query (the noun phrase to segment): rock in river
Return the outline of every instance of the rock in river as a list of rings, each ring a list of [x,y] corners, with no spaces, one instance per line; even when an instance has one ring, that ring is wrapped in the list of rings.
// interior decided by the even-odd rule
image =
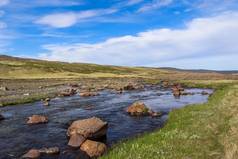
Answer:
[[[107,148],[105,144],[103,143],[98,142],[89,140],[87,140],[81,145],[80,149],[88,154],[91,158],[98,157],[102,156],[106,151]]]
[[[50,154],[48,155],[54,154],[58,154],[60,151],[61,150],[57,147],[51,147],[49,148],[44,148],[37,150],[42,154]]]
[[[95,96],[100,95],[96,92],[81,92],[79,95],[83,97]]]
[[[81,144],[87,139],[83,136],[78,134],[74,134],[70,136],[70,139],[68,143],[69,146],[77,148],[81,146]]]
[[[21,157],[23,158],[32,159],[36,159],[40,157],[40,153],[39,150],[35,149],[32,149],[30,150],[25,154]]]
[[[136,102],[134,103],[130,106],[128,107],[126,111],[131,115],[135,116],[148,115],[149,115],[149,108],[147,108],[147,107],[144,103],[140,102]]]
[[[28,124],[34,124],[47,123],[48,122],[48,118],[44,116],[40,115],[34,115],[30,117],[29,116],[27,123]]]
[[[84,138],[87,139],[87,138],[92,139],[96,139],[102,137],[106,135],[107,129],[108,124],[100,119],[95,117],[92,117],[92,118],[80,120],[74,121],[68,129],[67,134],[69,137],[70,135],[69,145],[72,145],[73,147],[77,147],[81,145],[84,140]]]

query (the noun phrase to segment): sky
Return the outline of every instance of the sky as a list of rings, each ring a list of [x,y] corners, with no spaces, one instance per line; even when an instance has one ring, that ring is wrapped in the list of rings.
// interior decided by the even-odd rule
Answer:
[[[187,69],[237,70],[238,70],[238,0],[0,0],[0,54],[21,57],[34,58],[46,60],[103,64],[108,65],[162,67],[173,67]]]

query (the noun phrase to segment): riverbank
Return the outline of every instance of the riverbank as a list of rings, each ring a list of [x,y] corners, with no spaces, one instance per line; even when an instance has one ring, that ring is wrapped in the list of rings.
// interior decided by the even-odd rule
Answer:
[[[208,81],[193,82],[193,83],[181,81],[192,87],[208,87],[216,89],[215,93],[210,97],[208,103],[190,106],[172,111],[169,115],[169,119],[165,127],[152,133],[145,134],[137,138],[131,139],[127,141],[123,141],[114,147],[104,156],[101,158],[108,159],[119,159],[123,158],[128,159],[140,158],[149,159],[186,159],[193,158],[191,159],[212,158],[210,159],[218,158],[235,159],[238,155],[238,128],[238,116],[237,118],[238,110],[238,84],[234,82],[228,82],[222,81],[213,83]]]

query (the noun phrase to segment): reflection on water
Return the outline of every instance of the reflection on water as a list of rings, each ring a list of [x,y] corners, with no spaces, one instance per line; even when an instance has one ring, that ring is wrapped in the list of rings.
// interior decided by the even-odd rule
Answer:
[[[29,104],[20,105],[5,107],[0,109],[2,113],[7,119],[0,122],[0,159],[6,159],[19,158],[23,153],[32,148],[37,148],[57,146],[60,147],[61,151],[60,155],[56,156],[46,157],[47,158],[62,158],[68,159],[73,158],[77,155],[82,157],[83,156],[82,152],[77,151],[73,151],[67,147],[67,140],[66,131],[71,121],[96,116],[101,118],[109,123],[107,138],[105,142],[110,145],[122,139],[130,137],[162,127],[166,120],[168,112],[172,109],[182,107],[189,104],[203,103],[207,101],[208,96],[199,94],[205,89],[187,89],[186,91],[195,93],[194,95],[182,96],[178,99],[174,98],[170,90],[162,89],[156,86],[151,87],[147,86],[144,90],[126,92],[122,94],[117,94],[107,90],[100,92],[100,96],[90,97],[84,98],[77,95],[70,97],[52,99],[49,107],[43,106],[41,102],[37,102]],[[125,112],[125,108],[137,100],[143,101],[146,105],[155,111],[161,111],[165,114],[160,118],[145,117],[130,117]],[[40,125],[26,125],[26,118],[34,114],[41,114],[49,117],[49,123]],[[211,93],[213,90],[204,90]]]

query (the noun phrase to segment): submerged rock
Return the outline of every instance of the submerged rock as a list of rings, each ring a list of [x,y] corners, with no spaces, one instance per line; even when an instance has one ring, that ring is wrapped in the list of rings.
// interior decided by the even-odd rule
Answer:
[[[30,117],[29,116],[27,123],[28,124],[36,124],[47,123],[48,122],[48,118],[44,116],[40,115],[34,115]]]
[[[126,111],[131,115],[135,116],[148,115],[149,115],[149,108],[147,108],[147,107],[144,103],[140,102],[136,102],[134,103],[130,106],[128,107]]]
[[[38,150],[40,153],[52,155],[50,154],[59,154],[60,150],[58,147],[52,147],[48,148],[43,148]]]
[[[40,157],[41,153],[40,154],[39,150],[35,149],[32,149],[30,150],[25,154],[21,157],[23,158],[32,159],[36,159]]]
[[[92,118],[80,120],[74,121],[68,129],[67,134],[69,136],[71,136],[75,134],[81,135],[86,138],[95,138],[93,139],[99,138],[106,135],[107,129],[108,124],[100,119],[95,117],[92,117]]]
[[[87,140],[81,145],[80,149],[88,154],[91,158],[95,157],[99,157],[103,155],[106,152],[107,148],[105,144],[103,143],[98,142],[89,140]]]

